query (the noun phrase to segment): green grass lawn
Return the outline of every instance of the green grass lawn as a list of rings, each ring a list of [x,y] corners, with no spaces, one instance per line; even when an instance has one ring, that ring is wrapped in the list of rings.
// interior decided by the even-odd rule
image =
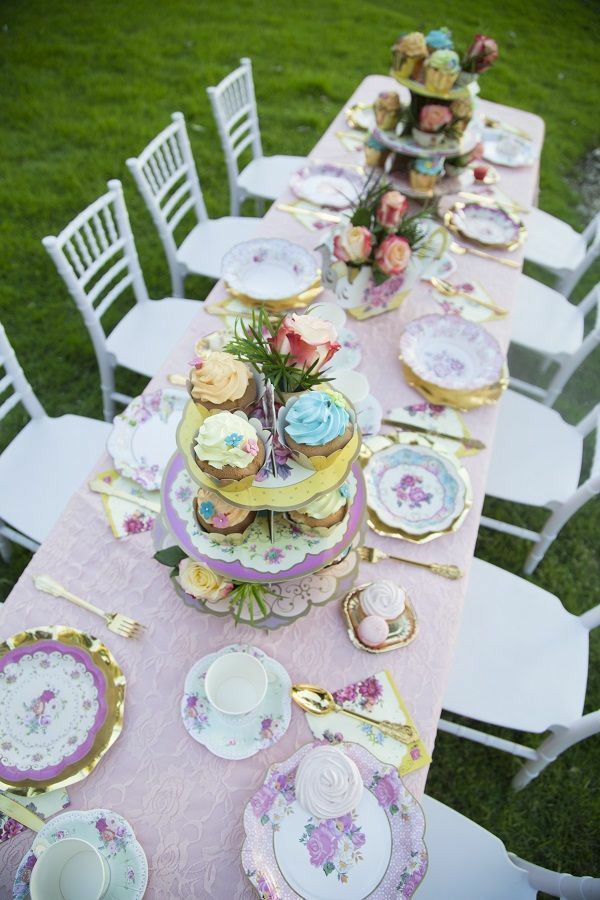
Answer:
[[[449,24],[461,46],[478,30],[496,37],[502,57],[481,82],[485,98],[533,111],[545,119],[547,131],[542,160],[540,206],[581,228],[576,196],[566,182],[579,171],[584,154],[599,144],[597,106],[599,14],[594,0],[529,3],[487,0],[453,6],[437,0],[424,4],[411,0],[395,5],[370,2],[271,2],[109,0],[105,3],[28,0],[4,0],[0,14],[1,115],[3,168],[0,174],[1,244],[0,317],[36,391],[51,415],[68,411],[101,417],[98,373],[91,344],[80,317],[39,240],[45,235],[57,233],[73,216],[104,191],[108,178],[122,178],[140,258],[151,296],[167,296],[171,287],[162,247],[125,166],[126,157],[137,154],[178,109],[185,114],[209,213],[216,216],[229,210],[225,168],[204,87],[220,80],[244,54],[252,57],[265,153],[306,154],[365,74],[388,71],[390,46],[399,31]],[[517,854],[551,868],[598,875],[600,740],[594,738],[569,751],[523,793],[511,795],[508,786],[518,762],[504,754],[441,734],[437,742],[427,790],[496,833]],[[569,523],[536,572],[533,581],[557,594],[571,612],[578,613],[599,602],[600,507],[594,500]],[[557,406],[569,421],[577,421],[598,399],[600,358],[597,352],[570,385]],[[477,555],[519,573],[528,547],[517,540],[484,530]],[[17,549],[10,565],[0,564],[0,590],[5,597],[28,561],[29,554]],[[600,707],[599,636],[594,637],[586,711]],[[534,527],[540,522],[532,510],[508,510],[488,500],[485,510]],[[188,280],[188,296],[203,298],[211,287],[207,280]],[[124,373],[119,387],[137,393],[144,381]],[[598,266],[577,293],[578,299],[600,274]],[[20,423],[14,419],[4,429],[4,438]],[[523,737],[497,730],[499,734],[519,740]],[[533,746],[540,738],[525,736]]]

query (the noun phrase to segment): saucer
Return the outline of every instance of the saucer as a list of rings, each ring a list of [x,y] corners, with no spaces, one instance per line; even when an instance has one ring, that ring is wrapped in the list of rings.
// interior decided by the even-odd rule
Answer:
[[[280,663],[263,653],[259,648],[245,644],[233,644],[200,659],[192,667],[186,676],[181,707],[181,713],[184,725],[190,736],[219,758],[239,760],[248,758],[277,742],[286,733],[291,717],[291,680],[287,672]],[[257,710],[245,717],[228,717],[216,711],[208,702],[204,685],[205,674],[213,661],[224,653],[247,652],[255,656],[266,668],[269,683],[265,697]]]
[[[50,844],[65,838],[79,838],[86,841],[96,848],[107,861],[110,871],[110,884],[104,900],[141,900],[145,892],[148,878],[148,866],[145,854],[129,823],[119,815],[107,809],[94,809],[86,811],[70,811],[56,816],[38,832],[34,844],[42,840]],[[30,900],[29,884],[32,870],[37,860],[32,847],[25,855],[18,867],[13,887],[13,900]]]
[[[383,412],[380,402],[371,393],[364,402],[360,404],[357,414],[357,421],[361,430],[363,437],[370,436],[378,433],[381,427]]]

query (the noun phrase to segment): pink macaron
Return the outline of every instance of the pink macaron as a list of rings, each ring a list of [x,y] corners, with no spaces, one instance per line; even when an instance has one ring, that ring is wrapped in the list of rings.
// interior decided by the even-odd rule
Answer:
[[[357,634],[362,643],[369,647],[375,648],[379,647],[385,642],[389,635],[389,626],[387,621],[382,617],[378,615],[369,615],[360,621],[357,627]]]

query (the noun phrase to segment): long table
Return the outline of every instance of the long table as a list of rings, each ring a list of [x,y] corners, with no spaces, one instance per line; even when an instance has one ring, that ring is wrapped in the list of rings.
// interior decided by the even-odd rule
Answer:
[[[150,870],[147,898],[251,898],[254,894],[241,869],[242,811],[270,764],[284,759],[312,736],[302,713],[294,708],[290,728],[279,743],[245,761],[224,761],[190,739],[179,716],[184,677],[196,659],[234,642],[253,643],[285,665],[293,681],[309,681],[335,689],[388,667],[428,748],[432,752],[447,679],[450,670],[468,578],[452,582],[415,568],[386,562],[361,566],[360,579],[387,578],[401,581],[410,594],[421,628],[415,642],[382,658],[356,650],[347,639],[338,602],[314,609],[297,623],[269,633],[200,613],[183,605],[172,589],[167,569],[153,561],[152,536],[143,534],[120,541],[113,539],[99,498],[83,485],[72,498],[50,536],[31,561],[0,612],[0,639],[29,627],[60,623],[90,631],[105,641],[120,662],[127,679],[125,722],[121,736],[90,777],[69,788],[73,809],[110,808],[128,818],[146,852]],[[417,401],[417,394],[403,382],[398,361],[398,340],[405,323],[425,313],[440,311],[425,284],[417,284],[400,309],[365,322],[349,322],[364,348],[361,366],[384,409]],[[489,449],[463,461],[472,479],[474,499],[471,511],[459,531],[430,544],[401,546],[412,558],[453,563],[468,571],[474,551],[498,407],[490,407],[468,413],[469,428]],[[31,576],[46,572],[77,593],[110,610],[120,610],[149,626],[142,640],[129,642],[108,632],[95,618],[65,601],[36,592]],[[467,255],[458,261],[461,277],[480,280],[498,303],[510,308],[515,300],[520,272]],[[194,342],[220,322],[209,314],[210,303],[225,297],[225,287],[218,283],[203,310],[148,387],[166,386],[168,372],[185,372]],[[260,235],[285,237],[312,250],[320,240],[296,219],[272,207],[260,224]],[[535,201],[539,166],[523,169],[502,169],[501,189],[527,207]],[[27,831],[0,846],[0,897],[8,897],[18,862],[32,840]],[[482,101],[485,113],[527,130],[541,148],[544,126],[539,116]],[[334,134],[347,128],[342,110],[311,153],[317,160],[356,161]],[[379,91],[399,88],[389,77],[369,76],[359,86],[348,103],[372,101]],[[424,792],[426,767],[408,775],[404,781],[417,798]],[[509,318],[486,324],[506,350],[509,340]],[[371,543],[393,554],[401,548],[397,541],[369,534]],[[92,472],[112,467],[105,454]],[[280,200],[292,201],[289,191]]]

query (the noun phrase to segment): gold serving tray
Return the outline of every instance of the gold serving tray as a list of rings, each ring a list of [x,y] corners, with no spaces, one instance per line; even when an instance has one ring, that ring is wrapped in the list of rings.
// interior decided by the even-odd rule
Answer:
[[[69,646],[85,650],[106,680],[107,717],[102,727],[97,733],[92,746],[84,757],[46,780],[0,781],[0,787],[20,796],[31,797],[78,782],[90,774],[122,732],[126,679],[120,667],[108,648],[95,637],[67,626],[57,625],[40,627],[20,632],[0,643],[0,658],[13,649],[30,645],[33,651],[36,643],[45,640],[53,640]]]
[[[414,640],[418,632],[418,623],[414,609],[407,594],[405,609],[401,616],[389,623],[390,629],[389,636],[381,647],[373,648],[362,643],[358,637],[357,630],[360,621],[365,617],[360,605],[360,594],[371,582],[356,587],[345,596],[342,603],[342,609],[348,628],[348,635],[353,645],[359,649],[371,653],[378,654],[388,652],[406,646]]]

